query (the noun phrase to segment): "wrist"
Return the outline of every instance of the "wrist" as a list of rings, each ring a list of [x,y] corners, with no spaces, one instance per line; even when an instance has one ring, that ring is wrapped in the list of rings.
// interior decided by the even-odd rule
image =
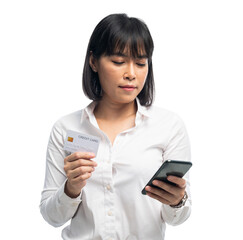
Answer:
[[[188,198],[187,192],[185,190],[185,193],[183,197],[179,203],[175,205],[169,205],[173,208],[180,208],[184,206]]]
[[[80,195],[81,191],[82,190],[78,190],[77,192],[77,190],[72,188],[69,183],[69,181],[67,181],[65,185],[64,192],[68,197],[72,198],[76,198]]]

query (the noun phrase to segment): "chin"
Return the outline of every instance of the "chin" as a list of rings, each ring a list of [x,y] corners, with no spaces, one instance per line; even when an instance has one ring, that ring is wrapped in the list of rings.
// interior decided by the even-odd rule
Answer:
[[[120,103],[123,104],[127,104],[133,102],[136,98],[138,96],[123,96],[119,98],[117,97],[115,101]]]

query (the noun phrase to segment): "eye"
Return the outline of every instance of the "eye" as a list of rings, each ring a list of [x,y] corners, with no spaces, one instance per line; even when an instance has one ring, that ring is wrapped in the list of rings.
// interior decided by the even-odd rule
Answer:
[[[136,61],[137,66],[141,67],[145,67],[146,66],[148,62],[147,58],[137,58]]]
[[[121,65],[125,62],[121,61],[111,61],[115,64],[117,65]]]
[[[147,65],[143,63],[137,63],[138,66],[143,67]]]

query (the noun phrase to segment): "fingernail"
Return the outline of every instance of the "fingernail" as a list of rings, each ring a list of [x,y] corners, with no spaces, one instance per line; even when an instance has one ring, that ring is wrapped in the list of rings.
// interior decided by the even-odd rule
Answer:
[[[93,162],[95,168],[98,164],[96,162]]]
[[[151,189],[151,188],[152,187],[146,186],[145,190],[148,191],[152,190]]]

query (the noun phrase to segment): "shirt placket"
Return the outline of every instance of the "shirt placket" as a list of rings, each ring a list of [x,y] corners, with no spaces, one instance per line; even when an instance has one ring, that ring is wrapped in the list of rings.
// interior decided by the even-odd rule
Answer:
[[[91,109],[90,112],[88,110],[88,114],[90,121],[91,125],[97,129],[100,132],[102,140],[105,144],[103,145],[104,149],[102,155],[103,166],[102,173],[102,177],[101,181],[103,185],[104,197],[104,217],[103,215],[104,223],[104,228],[103,226],[104,232],[101,234],[103,235],[102,239],[107,240],[115,240],[116,231],[115,222],[115,211],[114,192],[113,181],[112,176],[113,178],[112,166],[113,152],[113,148],[111,143],[108,137],[100,130],[95,118],[93,114],[92,113],[93,109]]]
[[[104,163],[103,181],[104,195],[104,207],[105,213],[104,211],[105,227],[105,238],[106,240],[110,240],[115,239],[116,230],[115,221],[115,205],[113,179],[113,172],[112,166],[114,151],[112,146],[110,142],[107,145],[107,156]]]

